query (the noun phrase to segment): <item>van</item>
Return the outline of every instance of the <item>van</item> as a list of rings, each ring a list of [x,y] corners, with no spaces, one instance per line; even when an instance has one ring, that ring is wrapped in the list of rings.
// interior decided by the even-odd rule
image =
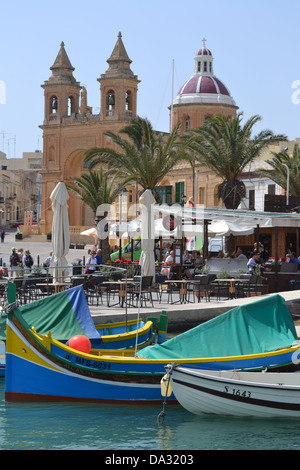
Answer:
[[[134,249],[134,253],[133,260],[135,261],[139,261],[141,254],[142,251],[141,246],[141,239],[136,239],[133,241]],[[123,247],[121,251],[121,255],[122,259],[129,260],[131,260],[131,242],[129,242]],[[166,252],[170,249],[170,247],[174,241],[173,239],[163,239],[162,242],[162,255],[164,256]],[[110,255],[110,258],[111,262],[116,261],[114,260],[119,259],[119,250]],[[158,252],[157,250],[156,253],[157,257],[159,257]]]
[[[121,251],[121,255],[122,259],[129,260],[131,260],[131,246],[132,246],[131,242],[129,242],[123,247]],[[134,249],[134,254],[133,259],[135,260],[139,260],[141,255],[141,240],[139,239],[140,240],[135,240],[133,241]],[[112,262],[119,258],[119,250],[110,255],[110,259]]]
[[[208,252],[213,253],[217,253],[220,251],[224,251],[224,248],[223,237],[216,237],[210,239],[208,248]]]

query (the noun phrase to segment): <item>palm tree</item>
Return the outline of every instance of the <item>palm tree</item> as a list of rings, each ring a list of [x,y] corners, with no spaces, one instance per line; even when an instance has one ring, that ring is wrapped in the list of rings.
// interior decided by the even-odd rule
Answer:
[[[106,204],[110,205],[113,204],[119,195],[124,185],[115,183],[116,176],[109,180],[108,179],[108,175],[104,173],[103,168],[99,170],[94,170],[88,169],[88,172],[83,174],[79,177],[70,177],[73,184],[66,184],[67,188],[78,197],[87,205],[91,208],[95,216],[95,225],[96,225],[107,216],[107,212],[101,216],[97,215],[97,208],[102,205]],[[102,240],[100,238],[97,243],[102,250],[102,260],[104,264],[109,258],[110,254],[108,237]]]
[[[267,169],[259,170],[260,175],[267,177],[283,188],[287,191],[287,170],[285,166],[286,164],[289,169],[289,191],[292,196],[300,196],[300,151],[299,146],[295,143],[292,156],[289,156],[286,150],[276,153],[272,151],[273,159],[265,161],[273,168],[271,169]]]
[[[246,194],[244,183],[239,179],[240,175],[248,164],[258,157],[262,150],[274,142],[287,140],[286,136],[282,135],[275,135],[271,130],[263,130],[253,137],[251,135],[254,125],[261,121],[261,117],[256,115],[247,120],[244,125],[241,124],[243,113],[238,113],[236,117],[229,119],[221,115],[216,116],[206,121],[203,126],[196,129],[191,130],[185,144],[190,149],[195,160],[198,161],[212,170],[222,179],[222,183],[218,186],[218,197],[221,198],[224,204],[227,209],[236,209],[239,205],[241,200]]]
[[[86,152],[85,161],[89,163],[89,167],[92,168],[96,165],[101,164],[106,164],[109,170],[116,171],[121,180],[126,184],[130,182],[135,182],[140,185],[143,189],[151,189],[156,200],[160,199],[155,190],[156,187],[164,177],[179,161],[184,160],[190,161],[188,154],[184,150],[179,139],[178,131],[180,123],[176,126],[170,135],[164,136],[160,133],[154,131],[151,124],[148,119],[136,117],[126,126],[120,129],[119,133],[124,135],[125,139],[121,135],[110,132],[105,133],[112,141],[115,148],[108,147],[102,148],[93,148]]]

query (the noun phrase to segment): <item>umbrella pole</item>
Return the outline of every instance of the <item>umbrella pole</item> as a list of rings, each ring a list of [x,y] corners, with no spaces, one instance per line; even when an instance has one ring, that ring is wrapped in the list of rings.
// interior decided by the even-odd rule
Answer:
[[[126,334],[127,332],[127,271],[126,269],[125,285],[125,318]]]
[[[142,271],[140,277],[139,295],[138,313],[137,325],[136,332],[136,336],[135,353],[135,357],[137,352],[138,336],[138,331],[139,319],[140,313],[141,299],[141,295],[142,277]]]

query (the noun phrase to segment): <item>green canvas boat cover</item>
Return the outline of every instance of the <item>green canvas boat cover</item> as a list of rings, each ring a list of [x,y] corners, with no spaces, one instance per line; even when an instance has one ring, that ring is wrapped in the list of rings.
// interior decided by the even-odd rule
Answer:
[[[102,339],[93,322],[82,286],[80,285],[59,293],[51,295],[24,305],[19,306],[17,310],[21,313],[23,318],[27,323],[29,327],[33,327],[41,334],[47,334],[50,330],[53,338],[65,343],[72,337],[76,335],[85,335],[91,340],[93,347],[101,344]],[[7,314],[3,313],[0,324],[0,340],[6,341],[6,324]],[[8,293],[12,298],[8,301],[12,303],[16,296],[12,296],[16,286],[9,282],[8,285]]]
[[[279,295],[274,295],[235,308],[223,314],[169,340],[160,345],[149,346],[136,353],[140,357],[156,359],[181,358],[197,358],[220,357],[253,354],[269,352],[279,348],[288,347],[299,342],[293,320],[283,298]]]

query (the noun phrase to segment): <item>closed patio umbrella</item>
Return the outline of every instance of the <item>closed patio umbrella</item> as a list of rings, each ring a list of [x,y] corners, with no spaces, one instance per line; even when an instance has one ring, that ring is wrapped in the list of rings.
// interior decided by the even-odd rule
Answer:
[[[63,182],[59,182],[51,193],[50,198],[52,202],[53,217],[52,228],[52,242],[53,254],[51,264],[52,269],[53,267],[53,282],[62,282],[69,273],[67,267],[67,261],[66,256],[69,251],[70,237],[69,226],[68,207],[67,203],[69,196],[65,185]]]
[[[142,251],[140,259],[141,271],[142,276],[151,276],[155,277],[155,266],[154,243],[154,217],[151,208],[155,201],[152,194],[151,190],[147,189],[140,197],[139,202],[142,207],[141,235],[141,245]]]

